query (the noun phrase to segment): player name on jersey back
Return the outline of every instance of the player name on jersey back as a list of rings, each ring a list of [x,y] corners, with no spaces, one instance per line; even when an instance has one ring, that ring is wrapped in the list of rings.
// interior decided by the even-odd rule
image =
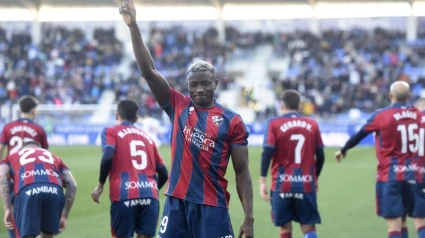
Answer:
[[[117,135],[121,138],[123,138],[128,135],[135,134],[139,135],[143,137],[148,140],[149,144],[153,144],[153,140],[145,133],[141,130],[137,128],[133,127],[126,127],[119,131]]]
[[[37,131],[36,131],[32,128],[28,126],[24,125],[19,125],[11,127],[10,132],[12,135],[17,133],[20,132],[25,132],[32,136],[32,137],[36,137],[38,135]]]
[[[280,128],[280,129],[282,132],[286,132],[290,129],[296,127],[304,128],[309,131],[313,130],[312,129],[312,125],[309,123],[305,121],[301,120],[292,120],[283,124]]]
[[[397,112],[393,114],[393,117],[398,121],[402,119],[409,118],[414,119],[416,120],[418,115],[417,114],[416,112],[410,111],[399,111],[401,112]]]

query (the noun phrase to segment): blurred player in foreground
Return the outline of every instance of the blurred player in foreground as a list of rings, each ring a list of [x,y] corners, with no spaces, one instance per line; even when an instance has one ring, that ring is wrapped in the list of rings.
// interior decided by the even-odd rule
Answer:
[[[268,195],[269,191],[266,184],[266,178],[270,163],[272,160],[272,174],[271,197],[272,215],[275,226],[279,226],[281,231],[280,238],[292,238],[292,221],[299,222],[305,238],[317,238],[315,227],[316,224],[320,224],[321,221],[316,200],[317,179],[320,174],[325,160],[322,140],[320,130],[316,121],[300,114],[301,98],[298,92],[294,90],[288,90],[283,93],[282,102],[282,110],[284,114],[282,116],[271,119],[268,124],[267,131],[264,138],[264,147],[261,160],[260,195],[265,201],[269,202],[270,198]]]
[[[416,160],[419,139],[418,134],[418,130],[420,126],[421,118],[420,112],[416,109],[406,104],[411,97],[409,85],[403,81],[396,81],[391,85],[389,95],[392,104],[388,107],[375,111],[371,117],[361,129],[347,141],[340,151],[336,152],[335,156],[338,162],[345,157],[348,150],[354,147],[371,132],[375,132],[376,150],[376,155],[378,160],[377,179],[376,186],[377,214],[386,219],[388,227],[388,237],[393,238],[403,238],[408,237],[408,233],[405,221],[407,215],[414,218],[415,224],[417,228],[424,227],[424,223],[425,211],[424,207],[420,206],[421,202],[414,201],[417,179],[415,174],[417,166],[413,166]],[[423,228],[418,230],[419,238],[425,238]]]
[[[99,184],[92,193],[92,197],[95,202],[100,203],[99,198],[103,191],[104,185],[109,174],[111,209],[111,228],[113,237],[132,237],[136,231],[138,238],[146,238],[155,236],[156,229],[159,215],[159,196],[158,191],[166,182],[168,178],[168,173],[166,168],[153,140],[143,131],[135,127],[133,123],[137,121],[138,106],[136,102],[129,100],[119,101],[116,118],[119,125],[105,129],[102,133],[102,158],[100,170]],[[158,172],[158,181],[155,177]]]
[[[231,156],[236,176],[236,186],[245,214],[245,218],[238,236],[253,237],[253,199],[252,182],[248,164],[248,152],[247,143],[248,133],[240,116],[219,104],[214,99],[215,90],[218,82],[213,66],[206,62],[196,62],[189,67],[187,74],[187,83],[190,97],[185,96],[169,86],[165,78],[156,70],[150,54],[142,39],[140,31],[136,21],[136,11],[133,0],[125,0],[120,8],[120,12],[131,33],[133,48],[138,65],[152,92],[158,103],[171,119],[173,132],[171,137],[172,157],[170,178],[166,192],[167,196],[158,237],[169,238],[234,237],[228,209],[230,195],[227,190],[227,181],[224,176]]]
[[[0,138],[0,158],[4,158],[3,157],[4,148],[7,147],[8,152],[6,153],[9,155],[16,152],[20,150],[25,142],[33,140],[39,143],[44,149],[48,149],[47,136],[44,129],[33,121],[35,118],[36,113],[36,109],[38,105],[38,101],[34,97],[30,96],[22,96],[18,102],[21,114],[19,119],[16,120],[5,125],[2,131]],[[15,231],[9,229],[9,238],[15,238]],[[13,191],[11,191],[12,201],[13,206]],[[10,188],[13,188],[13,184],[10,184]]]
[[[17,230],[16,237],[31,238],[41,234],[41,238],[49,238],[65,230],[68,217],[76,196],[76,183],[70,171],[60,158],[45,149],[42,149],[38,143],[34,141],[24,142],[23,148],[18,152],[7,156],[5,160],[0,161],[0,196],[3,201],[4,211],[5,209],[4,220],[5,224],[8,229],[13,228],[15,219]],[[9,192],[9,185],[8,181],[11,177],[14,182],[14,191],[15,199],[13,212],[13,216]],[[67,187],[65,197],[63,191],[63,187]]]
[[[34,122],[36,114],[36,109],[38,105],[38,100],[31,96],[23,96],[19,101],[20,112],[21,114],[20,118],[15,121],[9,123],[5,125],[2,131],[0,139],[0,156],[2,157],[5,146],[7,146],[8,152],[7,154],[11,154],[16,152],[20,150],[25,142],[33,140],[39,143],[43,149],[48,149],[47,135],[44,129],[40,126]]]

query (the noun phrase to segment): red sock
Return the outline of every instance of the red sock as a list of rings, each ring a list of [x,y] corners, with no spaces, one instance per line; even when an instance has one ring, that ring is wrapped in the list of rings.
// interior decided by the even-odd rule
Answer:
[[[281,233],[280,236],[280,238],[292,238],[292,233]]]

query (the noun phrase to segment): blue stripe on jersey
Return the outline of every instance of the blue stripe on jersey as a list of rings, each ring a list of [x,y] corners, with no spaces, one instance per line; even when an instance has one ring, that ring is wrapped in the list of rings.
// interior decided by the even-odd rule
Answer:
[[[197,147],[194,143],[190,143],[190,149],[192,156],[192,172],[188,188],[188,191],[196,191],[194,195],[196,200],[199,194],[203,198],[204,193],[203,188],[204,190],[204,176],[203,172],[202,167],[199,162],[200,152],[201,154],[201,149]],[[198,120],[196,125],[194,128],[198,129],[205,133],[207,122],[209,115],[209,111],[197,111]],[[196,132],[193,128],[192,134]]]
[[[405,175],[405,181],[411,180],[415,180],[415,172],[411,170],[407,170],[405,173],[404,171]],[[406,161],[405,159],[405,164],[406,168],[410,168],[411,164],[412,166],[413,159],[407,159]]]
[[[279,166],[278,170],[278,174],[276,180],[276,184],[274,190],[276,192],[280,192],[282,187],[282,182],[280,178],[280,175],[283,175],[285,172],[285,168],[283,166]]]
[[[19,185],[18,190],[22,189],[25,183],[24,178],[23,180],[21,176],[25,173],[25,166],[21,166],[21,168],[19,170]],[[15,183],[18,181],[14,181]]]
[[[129,191],[124,188],[126,188],[125,183],[130,181],[130,177],[128,172],[121,172],[120,177],[120,196],[119,200],[121,201],[130,199],[129,198]]]
[[[34,166],[34,170],[38,172],[39,175],[35,175],[34,178],[34,183],[50,183],[49,177],[46,173],[46,175],[41,175],[41,171],[44,171],[45,169],[44,164],[42,163],[35,163]]]
[[[291,182],[291,186],[290,191],[300,191],[299,188],[304,185],[302,182],[293,182],[295,181]],[[291,177],[295,178],[302,175],[302,171],[301,168],[294,168],[293,167],[292,172],[290,176],[293,176]]]
[[[168,189],[167,194],[170,195],[173,193],[180,176],[181,172],[180,166],[182,159],[183,150],[184,150],[185,137],[183,133],[184,128],[186,125],[188,119],[189,113],[189,104],[182,112],[178,120],[177,136],[174,138],[176,145],[176,146],[173,157],[173,162],[171,172],[170,174],[169,185]],[[173,128],[173,130],[175,129],[177,128]]]
[[[101,147],[102,149],[105,145],[106,147],[106,140],[107,142],[106,137],[106,132],[107,128],[104,128],[101,133]]]
[[[220,167],[221,162],[224,143],[216,143],[215,145],[216,147],[211,156],[210,160],[211,162],[209,170],[209,174],[211,178],[214,178],[213,182],[215,182],[213,184],[216,189],[217,197],[217,205],[222,207],[226,207],[225,201],[226,202],[225,190],[219,185],[217,181],[219,178],[219,174],[216,168]],[[219,127],[217,135],[221,135],[227,133],[229,129],[229,123],[222,123]],[[226,159],[230,158],[227,155]]]
[[[154,198],[154,196],[152,192],[152,189],[148,187],[149,188],[145,188],[139,187],[139,198]],[[143,183],[149,183],[149,179],[148,181],[146,174],[138,174],[138,182]]]
[[[266,124],[264,137],[263,140],[263,146],[267,146],[265,145],[273,147],[275,146],[269,145],[267,144],[269,131],[269,127],[271,123],[271,121],[274,119],[269,119]]]

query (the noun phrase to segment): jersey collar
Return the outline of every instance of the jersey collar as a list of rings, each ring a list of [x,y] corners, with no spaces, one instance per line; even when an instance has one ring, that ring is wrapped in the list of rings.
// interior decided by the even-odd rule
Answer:
[[[404,107],[408,107],[410,106],[406,103],[395,103],[390,106],[393,108],[399,108]]]
[[[297,112],[292,112],[284,114],[281,116],[287,118],[294,117],[299,117],[301,114]]]
[[[133,126],[134,123],[128,121],[124,121],[120,123],[122,124],[120,125]]]
[[[32,119],[26,118],[19,118],[16,120],[22,122],[23,121],[27,121],[31,123],[35,123],[34,122]]]

